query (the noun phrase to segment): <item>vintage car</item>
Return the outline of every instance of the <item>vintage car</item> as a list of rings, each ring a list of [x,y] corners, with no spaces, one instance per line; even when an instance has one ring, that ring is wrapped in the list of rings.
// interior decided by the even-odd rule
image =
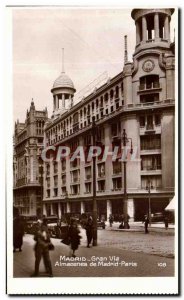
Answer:
[[[165,218],[164,214],[161,212],[156,212],[158,213],[154,213],[151,217],[151,222],[155,223],[154,222],[156,223],[157,222],[164,222],[164,218]]]
[[[64,239],[66,237],[68,230],[68,225],[67,223],[60,220],[59,220],[57,216],[50,216],[45,218],[47,222],[48,229],[51,236],[51,237],[55,238]]]
[[[35,234],[35,233],[37,229],[37,219],[38,219],[36,215],[26,216],[22,215],[22,217],[24,224],[24,232],[30,234]]]
[[[105,220],[101,220],[97,219],[97,228],[100,227],[103,229],[105,229],[106,225],[104,221]]]

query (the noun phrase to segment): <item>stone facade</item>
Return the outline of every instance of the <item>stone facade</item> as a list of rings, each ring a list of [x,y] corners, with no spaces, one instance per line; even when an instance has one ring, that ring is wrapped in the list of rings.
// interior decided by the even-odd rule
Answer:
[[[14,181],[13,198],[14,206],[18,208],[20,214],[27,216],[34,215],[40,215],[42,211],[43,185],[42,179],[43,175],[43,163],[41,159],[41,151],[43,147],[43,135],[44,125],[48,117],[47,109],[40,111],[36,111],[34,103],[32,100],[31,104],[30,109],[27,113],[25,123],[19,123],[19,121],[15,122],[14,139],[14,148],[13,163]]]
[[[123,129],[126,130],[127,137],[131,139],[133,147],[132,159],[127,159],[126,168],[127,195],[128,199],[127,207],[129,216],[133,220],[141,220],[148,211],[148,184],[150,184],[151,194],[151,213],[162,212],[174,195],[174,128],[175,94],[174,90],[175,80],[174,44],[170,40],[170,21],[173,9],[137,9],[132,11],[132,16],[135,21],[136,29],[136,44],[132,62],[126,61],[123,68],[122,72],[94,91],[77,104],[73,106],[73,98],[75,91],[73,83],[67,76],[62,76],[52,88],[54,108],[52,119],[45,125],[45,146],[49,147],[62,145],[67,146],[74,152],[79,145],[88,148],[92,143],[92,117],[97,125],[96,142],[102,149],[106,146],[123,145],[122,137]],[[93,182],[93,175],[92,164],[78,159],[71,163],[69,159],[44,163],[44,188],[43,211],[45,215],[55,214],[60,217],[66,213],[78,214],[86,212],[92,212]],[[111,213],[115,216],[123,213],[124,191],[124,163],[107,159],[104,163],[99,156],[96,161],[96,172],[97,208],[99,217],[103,216],[107,219]],[[59,100],[62,100],[62,108],[59,107]]]

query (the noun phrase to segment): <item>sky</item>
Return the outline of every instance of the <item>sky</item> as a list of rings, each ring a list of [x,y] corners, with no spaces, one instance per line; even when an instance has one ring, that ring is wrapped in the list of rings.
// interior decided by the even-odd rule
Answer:
[[[58,8],[33,8],[14,8],[12,16],[12,34],[13,66],[13,111],[14,121],[24,122],[26,117],[26,112],[30,107],[31,100],[33,99],[37,110],[43,110],[46,106],[50,117],[52,113],[53,102],[51,90],[53,84],[56,78],[60,75],[62,68],[62,48],[64,48],[64,68],[66,73],[72,80],[77,91],[78,92],[87,86],[99,76],[106,71],[111,78],[123,70],[124,58],[124,35],[128,36],[128,58],[131,62],[135,46],[135,25],[134,21],[131,17],[131,9],[105,9],[95,8]],[[173,39],[176,15],[174,13],[171,24],[171,38]]]

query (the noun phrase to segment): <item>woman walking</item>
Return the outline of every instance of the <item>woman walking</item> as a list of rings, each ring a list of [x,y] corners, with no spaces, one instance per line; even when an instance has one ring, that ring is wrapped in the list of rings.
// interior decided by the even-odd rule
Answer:
[[[81,236],[79,235],[80,231],[78,228],[77,223],[75,219],[71,219],[71,221],[68,231],[68,237],[70,241],[70,245],[72,252],[72,257],[76,257],[75,254],[75,252],[78,248],[80,244],[80,242]]]

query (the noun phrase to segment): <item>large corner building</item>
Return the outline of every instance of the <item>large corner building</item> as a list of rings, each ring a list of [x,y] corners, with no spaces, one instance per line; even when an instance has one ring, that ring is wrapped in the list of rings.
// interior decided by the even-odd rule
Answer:
[[[14,135],[14,143],[13,166],[14,181],[13,188],[13,201],[14,207],[16,207],[21,215],[29,216],[34,215],[40,216],[42,212],[43,185],[42,180],[43,182],[43,163],[41,157],[41,153],[43,146],[44,126],[46,121],[48,117],[47,109],[40,111],[36,110],[34,103],[32,100],[29,111],[27,111],[26,119],[24,123],[20,123],[18,120],[15,124]]]
[[[122,137],[123,129],[126,130],[127,137],[132,139],[133,150],[136,155],[135,159],[127,161],[127,180],[128,214],[132,220],[142,220],[144,214],[148,212],[148,182],[151,195],[151,213],[162,212],[174,195],[174,145],[175,85],[175,62],[174,45],[170,38],[170,22],[174,9],[134,9],[131,15],[135,23],[136,44],[132,62],[127,61],[127,53],[125,47],[125,57],[123,71],[109,80],[75,105],[73,105],[73,98],[76,91],[72,80],[63,72],[55,81],[51,90],[53,97],[53,115],[45,127],[45,146],[57,146],[62,145],[69,146],[73,153],[79,144],[87,149],[92,143],[92,118],[95,117],[97,132],[97,142],[102,148],[106,145],[117,145],[122,146]],[[59,219],[65,213],[77,213],[92,212],[93,181],[92,176],[92,163],[78,159],[72,162],[68,159],[57,162],[44,162],[44,181],[43,214],[48,215],[58,215]],[[98,215],[108,218],[109,214],[123,214],[124,188],[123,162],[107,160],[103,163],[100,156],[96,161],[96,172],[97,205]],[[32,178],[36,184],[36,173],[33,172]]]

